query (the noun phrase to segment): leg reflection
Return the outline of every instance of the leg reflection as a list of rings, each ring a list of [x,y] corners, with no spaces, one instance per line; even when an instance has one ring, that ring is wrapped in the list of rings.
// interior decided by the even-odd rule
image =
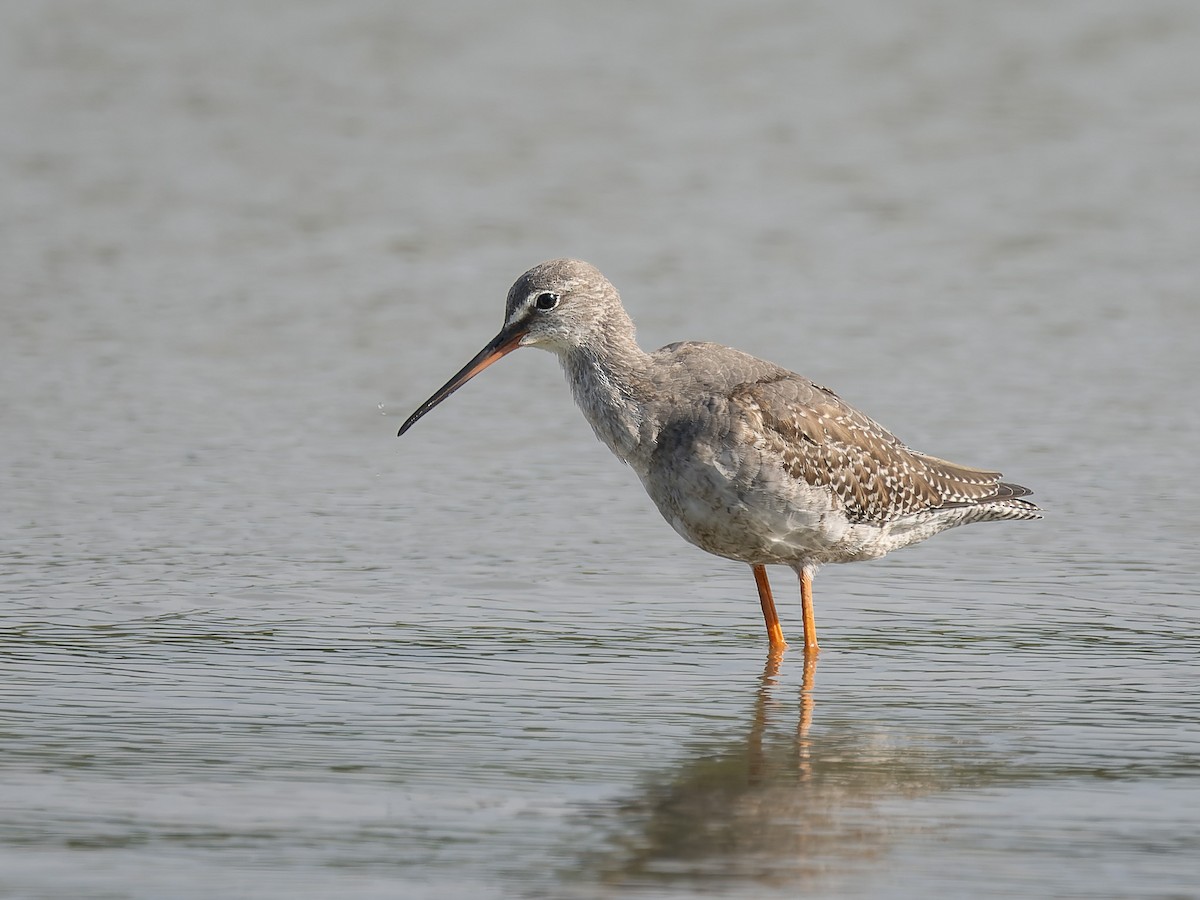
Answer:
[[[764,750],[764,738],[773,712],[782,705],[772,695],[778,681],[784,653],[782,649],[772,648],[767,657],[756,694],[753,714],[747,740],[748,777],[751,784],[761,783],[766,775],[766,760]],[[795,771],[801,780],[807,780],[812,775],[811,752],[811,740],[807,737],[813,720],[815,672],[817,653],[804,653],[800,692],[799,717],[796,732],[796,744]]]
[[[811,727],[815,702],[814,695],[814,685],[817,656],[816,652],[806,652],[804,658],[802,680],[800,691],[800,715],[797,727],[797,760],[796,765],[798,774],[801,780],[808,780],[812,775],[811,746],[812,742],[808,737],[808,732]]]

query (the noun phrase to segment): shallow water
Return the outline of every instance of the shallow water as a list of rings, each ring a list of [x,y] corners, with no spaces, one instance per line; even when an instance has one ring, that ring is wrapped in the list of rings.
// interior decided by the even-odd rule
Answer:
[[[770,3],[573,9],[533,2],[443,11],[379,3],[183,6],[55,1],[7,4],[0,13],[0,139],[3,422],[0,452],[0,895],[18,897],[276,897],[929,896],[1182,897],[1196,894],[1200,790],[1195,456],[1199,258],[1200,16],[1189,3],[1085,3],[987,9],[918,2],[820,10]],[[633,477],[593,439],[548,355],[515,353],[396,441],[398,423],[495,333],[508,283],[531,263],[556,254],[590,258],[621,288],[647,347],[682,338],[721,339],[825,382],[924,451],[1004,471],[1035,490],[1046,520],[964,528],[877,562],[822,570],[815,583],[821,659],[807,670],[798,649],[769,661],[750,571],[687,547],[660,520]],[[790,572],[772,573],[786,632],[798,636],[799,606]]]

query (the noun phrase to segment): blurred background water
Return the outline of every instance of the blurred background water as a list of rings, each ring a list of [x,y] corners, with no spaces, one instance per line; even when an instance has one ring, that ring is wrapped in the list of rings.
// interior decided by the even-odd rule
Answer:
[[[10,0],[0,11],[0,804],[0,895],[15,897],[607,897],[1196,896],[1200,837],[1196,461],[1200,252],[1200,9],[1190,2],[884,3],[445,4]],[[396,442],[398,423],[496,332],[508,284],[530,264],[562,254],[590,259],[620,287],[646,347],[681,339],[719,339],[829,384],[920,450],[1003,471],[1035,489],[1046,520],[965,528],[875,563],[823,569],[815,585],[824,652],[807,674],[797,650],[771,665],[749,571],[686,546],[659,518],[633,477],[594,440],[547,354],[515,353]],[[785,632],[800,626],[793,579],[775,574]]]

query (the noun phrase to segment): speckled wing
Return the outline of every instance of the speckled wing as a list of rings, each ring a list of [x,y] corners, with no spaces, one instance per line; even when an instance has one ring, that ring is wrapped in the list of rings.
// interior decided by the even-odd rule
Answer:
[[[730,402],[743,408],[748,428],[759,435],[767,452],[776,453],[792,476],[813,485],[830,487],[851,522],[880,524],[933,510],[1005,501],[1031,493],[1028,489],[1000,482],[1000,473],[963,466],[913,451],[873,420],[842,401],[835,393],[798,375],[781,370],[772,375],[736,386],[728,394]]]

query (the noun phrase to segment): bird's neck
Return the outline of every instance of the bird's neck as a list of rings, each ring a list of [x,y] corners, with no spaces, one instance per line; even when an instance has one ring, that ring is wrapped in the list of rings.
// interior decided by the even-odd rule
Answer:
[[[600,440],[621,459],[636,466],[643,454],[648,453],[653,442],[653,425],[647,414],[649,356],[638,346],[631,327],[627,332],[605,334],[603,339],[567,349],[560,358],[577,404]]]

